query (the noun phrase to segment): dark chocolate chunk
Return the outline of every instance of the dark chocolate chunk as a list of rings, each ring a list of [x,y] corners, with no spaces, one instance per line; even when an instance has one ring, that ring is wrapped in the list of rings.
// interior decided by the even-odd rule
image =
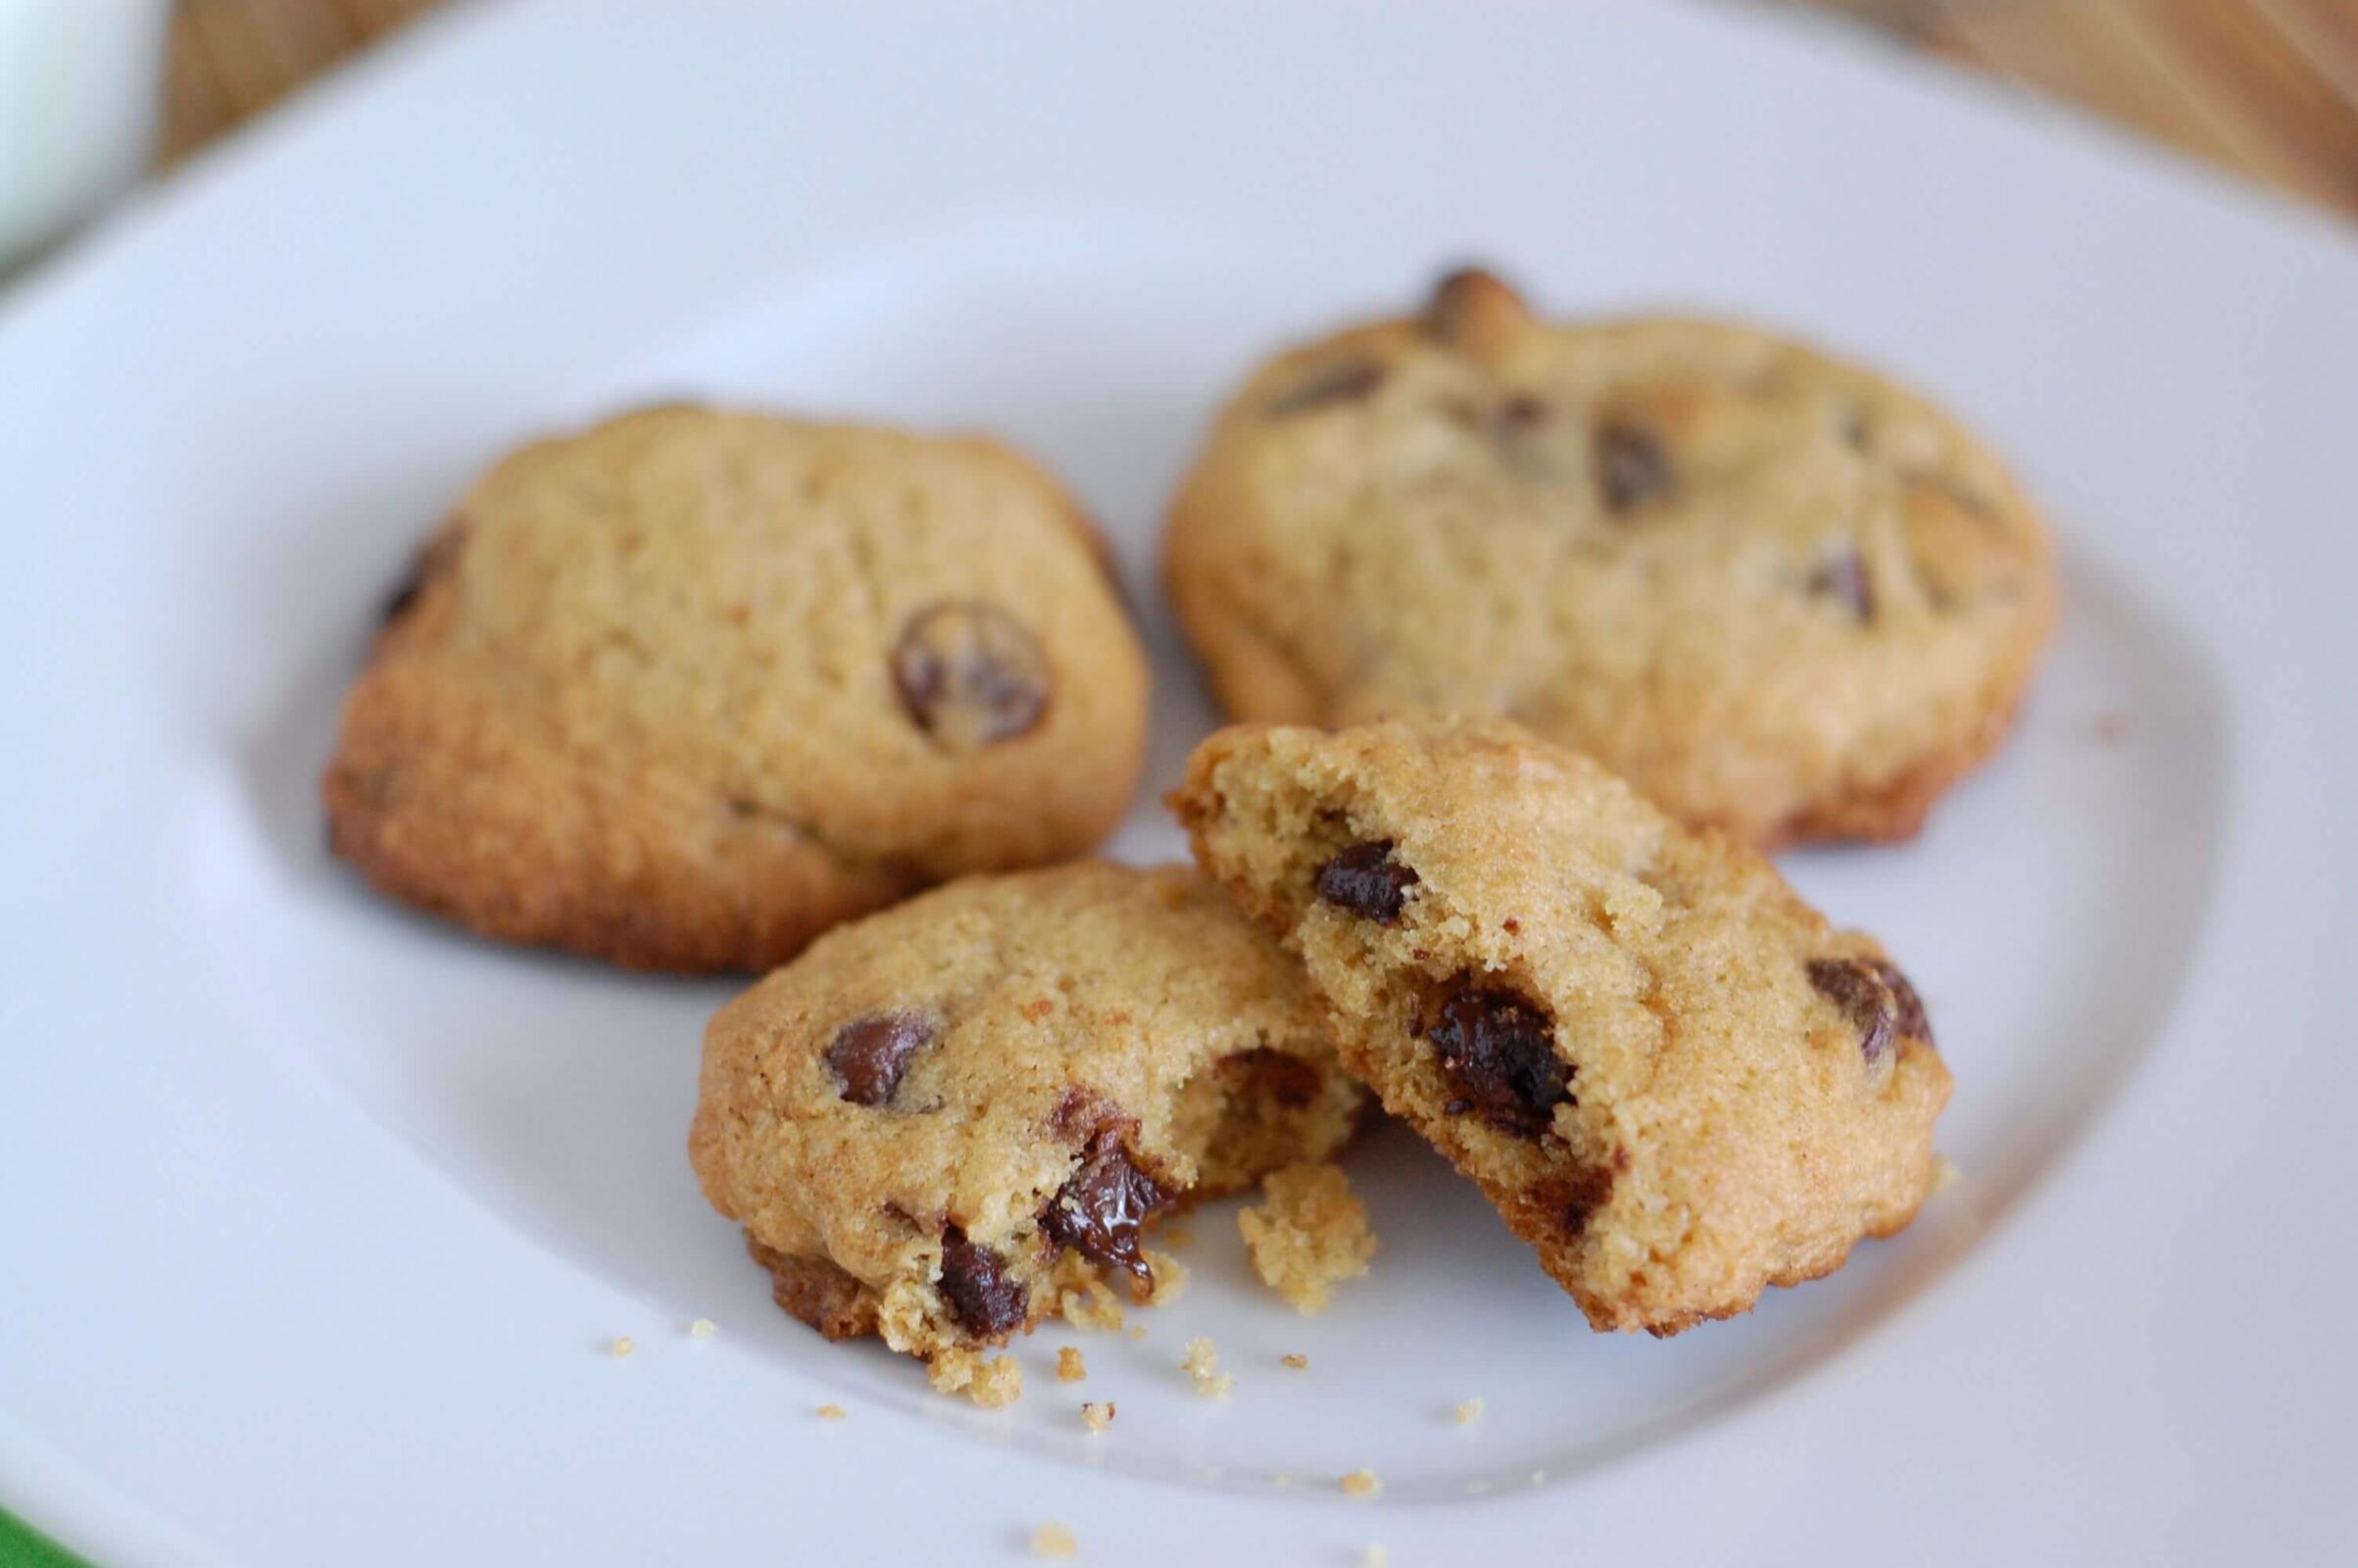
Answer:
[[[1321,901],[1385,925],[1393,924],[1402,910],[1407,889],[1420,881],[1416,871],[1393,858],[1393,840],[1363,842],[1346,849],[1325,863],[1316,875],[1316,892]]]
[[[1387,377],[1387,368],[1380,362],[1362,359],[1346,359],[1318,368],[1291,387],[1275,395],[1263,408],[1264,416],[1279,417],[1334,404],[1355,401],[1370,396]]]
[[[1649,504],[1671,491],[1673,479],[1669,457],[1658,436],[1643,426],[1618,421],[1601,424],[1595,434],[1594,459],[1598,488],[1608,512],[1623,515]]]
[[[952,1225],[943,1235],[940,1289],[958,1322],[980,1339],[999,1339],[1023,1324],[1027,1315],[1029,1294],[1022,1283],[1007,1277],[1005,1260],[992,1248],[968,1241],[962,1229]]]
[[[1476,1109],[1497,1129],[1534,1138],[1548,1130],[1554,1106],[1567,1101],[1573,1069],[1555,1054],[1552,1022],[1543,1009],[1510,990],[1481,987],[1471,974],[1459,977],[1454,990],[1425,1029],[1426,1038],[1437,1048],[1445,1075],[1456,1093],[1449,1109]]]
[[[1890,1047],[1895,1030],[1930,1041],[1920,999],[1896,969],[1884,960],[1847,956],[1811,959],[1805,969],[1811,985],[1842,1010],[1859,1032],[1861,1054],[1870,1065],[1880,1060]]]
[[[911,616],[892,654],[892,675],[904,709],[915,724],[951,751],[971,750],[1020,737],[1041,723],[1053,697],[1056,678],[1044,652],[1030,631],[1004,610],[978,602],[942,602]]]
[[[1151,1283],[1151,1272],[1139,1245],[1140,1226],[1153,1210],[1168,1202],[1172,1196],[1137,1166],[1115,1128],[1102,1127],[1094,1136],[1077,1170],[1042,1211],[1039,1222],[1043,1233],[1057,1246],[1071,1248],[1097,1263],[1124,1268],[1143,1283]]]
[[[864,1106],[881,1106],[890,1102],[911,1055],[934,1039],[938,1028],[932,1018],[917,1012],[894,1011],[863,1016],[840,1026],[828,1048],[826,1057],[844,1100]]]

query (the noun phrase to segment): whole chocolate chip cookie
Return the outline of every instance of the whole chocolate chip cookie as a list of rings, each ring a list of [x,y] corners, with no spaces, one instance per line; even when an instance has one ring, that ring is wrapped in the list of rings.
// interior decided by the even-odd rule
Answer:
[[[324,784],[333,848],[384,891],[495,937],[565,948],[639,968],[768,968],[828,927],[953,875],[1066,859],[1091,848],[1125,813],[1142,762],[1149,686],[1142,653],[1086,521],[1051,477],[1002,445],[690,408],[642,412],[511,455],[478,483],[423,552],[346,705],[342,738]]]
[[[1908,1223],[1934,1181],[1933,1127],[1951,1087],[1916,992],[1869,936],[1835,930],[1755,853],[1715,833],[1686,830],[1596,764],[1498,719],[1380,723],[1336,733],[1248,725],[1219,732],[1200,747],[1173,801],[1204,868],[1297,954],[1328,1005],[1344,1061],[1481,1188],[1597,1328],[1666,1333],[1750,1308],[1765,1284],[1792,1285],[1838,1268],[1860,1237],[1890,1234]]]
[[[1665,318],[1551,326],[1486,272],[1446,278],[1421,316],[1356,328],[1284,355],[1254,374],[1225,410],[1169,516],[1166,582],[1231,717],[1340,726],[1387,715],[1497,714],[1597,758],[1678,816],[1756,843],[1911,836],[1938,796],[1993,749],[2004,734],[2053,616],[2055,591],[2044,525],[1997,458],[1927,401],[1866,370],[1743,326]]]
[[[1249,1187],[1269,1171],[1338,1151],[1367,1106],[1364,1092],[1342,1071],[1301,968],[1194,870],[1081,863],[1040,872],[965,879],[833,932],[717,1014],[709,1030],[690,1157],[713,1206],[743,1225],[782,1305],[831,1338],[876,1332],[895,1348],[934,1360],[1006,1340],[1109,1271],[1152,1284],[1141,1229],[1179,1202]]]

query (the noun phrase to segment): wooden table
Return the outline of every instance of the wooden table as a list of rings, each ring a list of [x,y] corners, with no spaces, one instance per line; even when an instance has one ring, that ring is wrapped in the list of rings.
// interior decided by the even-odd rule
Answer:
[[[1947,58],[2023,90],[2059,96],[2272,187],[2358,218],[2358,0],[1716,0],[1833,12],[1877,30],[1896,44]],[[159,164],[169,165],[441,0],[181,0],[173,30]]]

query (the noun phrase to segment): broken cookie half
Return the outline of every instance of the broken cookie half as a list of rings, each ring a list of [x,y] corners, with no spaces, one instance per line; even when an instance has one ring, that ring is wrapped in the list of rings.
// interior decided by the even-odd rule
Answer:
[[[1384,722],[1339,732],[1247,725],[1218,732],[1198,750],[1172,802],[1205,869],[1296,953],[1327,1004],[1345,1062],[1482,1189],[1597,1328],[1667,1333],[1749,1309],[1765,1285],[1792,1285],[1839,1268],[1859,1237],[1893,1233],[1912,1217],[1934,1181],[1933,1125],[1951,1089],[1916,992],[1870,936],[1836,930],[1760,857],[1714,834],[1685,830],[1600,767],[1501,721]]]
[[[714,1207],[744,1225],[757,1259],[772,1271],[778,1303],[831,1339],[871,1333],[933,1363],[937,1383],[988,1392],[976,1354],[1050,1315],[1097,1325],[1119,1321],[1105,1276],[1125,1274],[1148,1299],[1160,1284],[1145,1228],[1186,1201],[1249,1187],[1269,1171],[1339,1151],[1368,1108],[1365,1093],[1342,1069],[1301,969],[1193,870],[1084,863],[1034,873],[966,879],[838,930],[724,1008],[710,1026],[690,1157]]]

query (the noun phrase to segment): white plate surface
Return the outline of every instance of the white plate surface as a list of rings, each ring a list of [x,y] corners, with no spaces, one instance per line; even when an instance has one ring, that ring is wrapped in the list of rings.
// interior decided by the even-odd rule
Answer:
[[[2358,250],[2343,233],[1821,34],[1681,6],[1260,4],[1189,11],[934,5],[880,10],[603,2],[500,6],[434,23],[186,176],[0,312],[0,692],[8,726],[0,953],[0,1499],[112,1568],[150,1563],[1017,1561],[1036,1522],[1068,1521],[1092,1562],[1349,1562],[1377,1541],[1400,1562],[2346,1560],[2357,1547],[2355,1119],[2351,573],[2358,570]],[[1688,303],[1782,321],[1935,387],[2014,455],[2065,536],[2069,618],[2015,741],[1909,848],[1792,857],[1805,893],[1885,936],[1926,987],[1960,1088],[1941,1134],[1964,1181],[1839,1276],[1669,1343],[1595,1337],[1483,1205],[1397,1129],[1353,1156],[1385,1246],[1373,1275],[1305,1322],[1250,1283],[1228,1204],[1193,1218],[1195,1286],[1138,1341],[1047,1329],[1019,1348],[1031,1393],[1001,1414],[933,1397],[909,1362],[821,1342],[782,1316],[684,1165],[698,1029],[727,986],[648,980],[476,945],[372,900],[323,855],[314,782],[371,611],[421,528],[502,446],[646,398],[691,394],[1007,433],[1067,473],[1110,528],[1143,604],[1157,513],[1223,385],[1272,341],[1408,297],[1442,262],[1491,257],[1565,312]],[[1152,801],[1213,717],[1159,609],[1147,610],[1160,679],[1153,775],[1116,852],[1168,859],[1181,846]],[[1239,1388],[1220,1404],[1190,1394],[1175,1361],[1193,1333],[1214,1335]],[[1385,1478],[1380,1501],[1345,1500],[1334,1479],[1364,1465]],[[1082,1434],[1080,1397],[1119,1401],[1111,1435]],[[1087,1385],[1054,1382],[1062,1343],[1088,1349]]]

